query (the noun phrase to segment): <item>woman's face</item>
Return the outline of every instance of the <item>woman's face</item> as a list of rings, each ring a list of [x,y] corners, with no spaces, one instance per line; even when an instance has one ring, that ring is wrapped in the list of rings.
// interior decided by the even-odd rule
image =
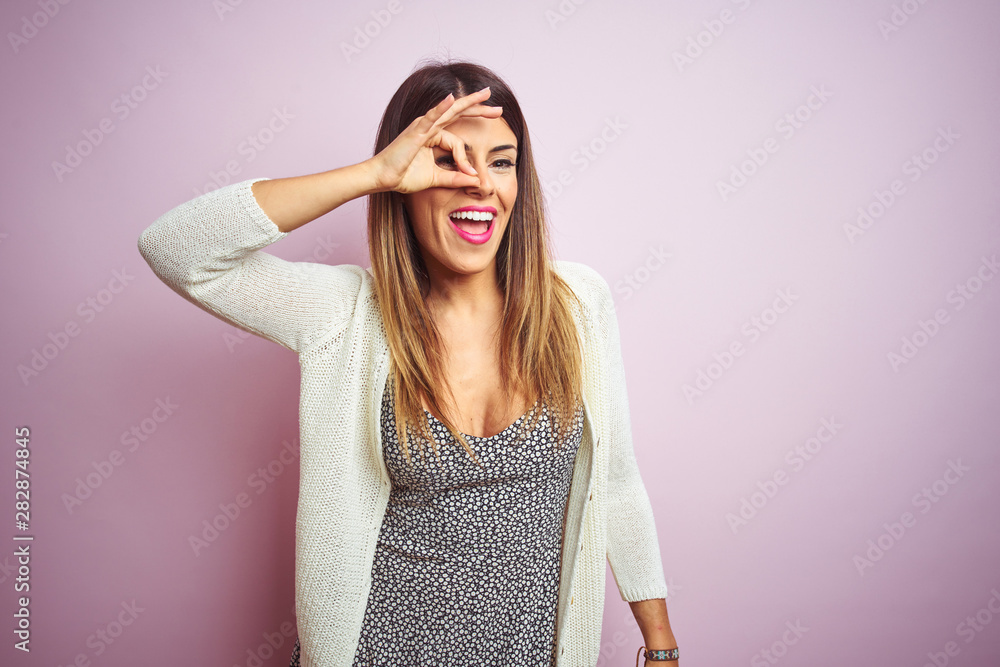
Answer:
[[[480,179],[479,185],[454,188],[437,187],[403,195],[403,201],[413,225],[414,232],[424,260],[431,275],[463,274],[468,275],[494,269],[495,257],[509,220],[517,194],[515,164],[517,157],[517,142],[514,134],[502,118],[466,117],[451,124],[446,128],[466,145],[466,155]],[[435,146],[433,151],[436,166],[448,170],[457,170],[455,159],[449,151]],[[473,217],[467,209],[478,211]]]

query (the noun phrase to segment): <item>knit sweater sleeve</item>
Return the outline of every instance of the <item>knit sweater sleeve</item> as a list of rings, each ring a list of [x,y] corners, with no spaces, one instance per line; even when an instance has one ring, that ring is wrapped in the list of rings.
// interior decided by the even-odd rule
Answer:
[[[668,597],[652,507],[634,453],[624,364],[621,350],[619,329],[612,295],[608,283],[595,271],[599,285],[600,301],[597,311],[605,345],[608,397],[607,443],[601,443],[609,448],[607,502],[607,556],[622,599],[629,602]]]
[[[262,251],[264,247],[287,236],[262,210],[252,193],[251,187],[259,178],[232,184],[199,196],[168,211],[142,232],[138,241],[139,252],[162,281],[187,300],[228,323],[300,353],[326,332],[350,320],[361,284],[360,272],[341,266],[288,261]]]

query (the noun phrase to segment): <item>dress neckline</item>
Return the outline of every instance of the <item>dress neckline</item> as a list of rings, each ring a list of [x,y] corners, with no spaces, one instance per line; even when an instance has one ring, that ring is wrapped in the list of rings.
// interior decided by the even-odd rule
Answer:
[[[536,398],[535,403],[522,415],[500,432],[492,436],[476,436],[467,434],[463,432],[459,431],[465,438],[481,441],[488,441],[502,436],[519,424],[532,414],[540,403]],[[424,413],[426,414],[429,420],[444,425],[441,421],[425,408],[423,408]]]

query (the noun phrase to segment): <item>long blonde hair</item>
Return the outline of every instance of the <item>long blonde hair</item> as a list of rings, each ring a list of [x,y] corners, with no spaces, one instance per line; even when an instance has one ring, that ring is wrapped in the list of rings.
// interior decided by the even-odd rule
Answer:
[[[582,358],[572,310],[577,297],[553,268],[543,197],[535,167],[528,132],[521,110],[510,88],[494,72],[473,62],[432,62],[415,70],[401,85],[388,104],[378,130],[373,154],[377,154],[414,120],[451,93],[458,98],[489,86],[492,96],[483,104],[503,107],[503,118],[517,138],[518,155],[515,167],[518,191],[510,219],[496,256],[498,281],[505,297],[499,337],[500,374],[504,395],[512,395],[513,388],[544,405],[557,428],[556,442],[562,442],[569,433],[582,388]],[[479,460],[457,427],[450,410],[445,408],[442,339],[423,297],[429,285],[428,274],[400,193],[380,192],[369,196],[367,218],[370,257],[376,296],[391,357],[390,375],[394,387],[393,400],[397,437],[410,464],[409,435],[415,435],[421,453],[427,440],[438,457],[437,443],[423,414],[422,393],[433,413],[478,465]],[[530,433],[543,411],[536,409],[529,425],[522,424],[521,434]]]

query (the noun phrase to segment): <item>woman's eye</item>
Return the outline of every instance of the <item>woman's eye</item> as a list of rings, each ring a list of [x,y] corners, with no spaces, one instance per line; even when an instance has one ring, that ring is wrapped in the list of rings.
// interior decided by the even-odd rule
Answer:
[[[514,162],[507,158],[496,159],[492,164],[493,167],[501,171],[507,171],[516,166]],[[446,167],[455,167],[455,161],[452,155],[442,155],[435,159],[436,164]]]

